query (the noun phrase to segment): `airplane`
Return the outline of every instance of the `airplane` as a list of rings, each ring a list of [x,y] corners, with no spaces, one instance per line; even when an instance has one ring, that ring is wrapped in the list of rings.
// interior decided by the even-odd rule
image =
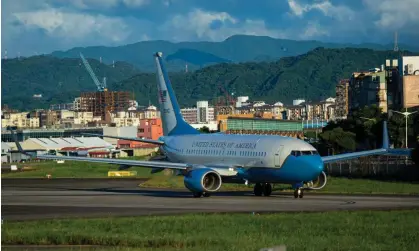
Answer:
[[[214,133],[209,134],[201,133],[186,122],[181,113],[177,100],[162,59],[162,53],[157,51],[154,55],[157,71],[158,96],[163,128],[163,135],[157,140],[90,134],[85,135],[122,139],[157,144],[168,160],[161,161],[146,161],[115,159],[48,155],[46,154],[35,156],[39,159],[82,161],[120,165],[119,169],[121,170],[136,166],[152,168],[152,174],[167,169],[177,170],[178,175],[184,175],[184,185],[192,194],[194,198],[207,197],[219,190],[224,183],[254,184],[254,196],[270,196],[272,192],[272,184],[291,184],[296,198],[303,198],[303,190],[320,190],[327,184],[327,178],[323,164],[344,160],[374,155],[390,154],[389,141],[386,120],[383,124],[383,138],[382,147],[378,149],[322,157],[312,145],[300,139],[275,135],[249,135]],[[17,141],[15,140],[21,153],[25,153]]]

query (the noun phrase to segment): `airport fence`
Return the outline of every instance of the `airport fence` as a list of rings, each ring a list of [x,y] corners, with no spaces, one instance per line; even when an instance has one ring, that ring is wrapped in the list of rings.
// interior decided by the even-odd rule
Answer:
[[[350,177],[357,178],[377,177],[390,178],[399,178],[413,180],[419,180],[419,169],[411,159],[404,156],[369,156],[367,157],[363,157],[356,159],[336,162],[334,163],[325,164],[325,169],[328,174],[332,176]]]

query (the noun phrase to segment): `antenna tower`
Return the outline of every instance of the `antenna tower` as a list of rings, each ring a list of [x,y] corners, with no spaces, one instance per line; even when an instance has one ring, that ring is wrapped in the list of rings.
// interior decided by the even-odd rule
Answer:
[[[399,51],[398,42],[398,33],[399,32],[395,31],[394,44],[394,50],[395,52]]]

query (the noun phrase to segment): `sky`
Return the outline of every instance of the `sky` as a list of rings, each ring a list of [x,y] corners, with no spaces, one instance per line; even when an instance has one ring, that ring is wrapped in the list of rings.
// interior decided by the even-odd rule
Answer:
[[[57,50],[67,50],[71,48],[102,45],[107,46],[116,46],[151,40],[165,40],[174,42],[187,41],[222,41],[230,36],[238,34],[257,35],[299,40],[316,40],[328,42],[344,42],[359,43],[368,42],[385,44],[394,42],[394,31],[399,33],[399,43],[407,43],[411,45],[419,45],[419,0],[1,0],[1,43],[2,57],[7,53],[8,57],[27,56],[51,52]]]

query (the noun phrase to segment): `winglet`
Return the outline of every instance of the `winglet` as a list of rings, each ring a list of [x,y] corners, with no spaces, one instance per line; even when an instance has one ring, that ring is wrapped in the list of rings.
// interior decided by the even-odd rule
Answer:
[[[387,121],[384,120],[383,123],[383,127],[382,146],[383,149],[389,149],[389,139],[387,127]]]

